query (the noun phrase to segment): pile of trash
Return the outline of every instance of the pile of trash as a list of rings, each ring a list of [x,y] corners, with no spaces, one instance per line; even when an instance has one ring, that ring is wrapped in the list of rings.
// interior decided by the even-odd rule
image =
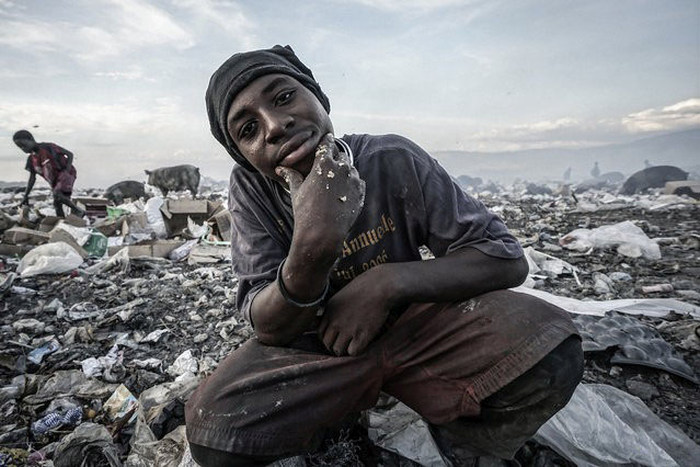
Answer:
[[[17,206],[22,195],[9,189],[0,194],[0,465],[78,465],[87,459],[95,465],[124,466],[192,466],[184,431],[184,403],[202,378],[211,373],[222,359],[254,334],[235,307],[237,281],[230,269],[230,220],[223,191],[200,191],[198,199],[152,197],[111,202],[95,191],[82,192],[76,201],[88,212],[86,218],[52,216],[49,193],[34,191],[31,210]],[[531,272],[526,283],[515,291],[537,295],[570,311],[584,339],[586,366],[584,380],[569,405],[547,423],[517,456],[522,465],[690,465],[700,457],[700,387],[700,262],[700,209],[694,197],[653,191],[649,194],[620,195],[606,187],[578,192],[560,187],[540,189],[530,183],[470,192],[500,215],[525,248]],[[399,402],[384,396],[376,407],[360,416],[361,436],[380,466],[459,465],[450,459],[423,419]],[[355,465],[366,453],[357,446],[356,432],[345,434],[313,456],[290,459],[277,465]]]

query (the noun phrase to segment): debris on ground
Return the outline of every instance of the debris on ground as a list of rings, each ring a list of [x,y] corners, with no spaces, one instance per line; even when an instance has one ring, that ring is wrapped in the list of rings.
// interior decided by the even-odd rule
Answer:
[[[21,189],[0,193],[0,465],[78,465],[76,459],[89,459],[96,465],[193,465],[184,433],[184,404],[201,379],[212,372],[220,361],[254,334],[235,306],[237,282],[230,269],[230,219],[224,189],[200,189],[197,197],[142,196],[139,185],[126,185],[112,189],[108,200],[102,190],[87,190],[75,197],[87,218],[55,218],[48,190],[35,190],[30,198],[32,209],[20,207]],[[531,272],[526,284],[515,290],[536,295],[569,310],[583,336],[586,361],[584,380],[572,402],[554,418],[517,455],[520,465],[562,465],[636,462],[641,465],[681,465],[698,458],[700,398],[700,262],[700,211],[696,198],[679,188],[696,189],[692,181],[653,188],[644,194],[617,192],[622,181],[615,173],[581,191],[551,184],[521,183],[506,187],[469,178],[469,192],[501,216],[525,248]],[[325,442],[322,451],[281,461],[276,465],[357,465],[357,458],[385,466],[454,465],[422,419],[397,402],[383,397],[383,403],[361,415],[352,428]],[[596,436],[590,439],[567,435],[571,430]]]

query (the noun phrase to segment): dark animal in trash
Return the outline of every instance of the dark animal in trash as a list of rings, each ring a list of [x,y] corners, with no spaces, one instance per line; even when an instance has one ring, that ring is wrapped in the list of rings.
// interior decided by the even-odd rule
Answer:
[[[688,173],[677,167],[671,166],[652,166],[636,172],[627,179],[619,193],[626,195],[631,195],[644,192],[650,188],[659,188],[664,186],[667,182],[672,181],[687,180]]]
[[[198,187],[200,180],[200,175],[199,168],[192,165],[181,165],[177,166],[159,168],[151,171],[147,170],[145,172],[148,176],[148,184],[152,185],[161,190],[163,196],[167,196],[169,191],[183,191],[188,189],[192,194],[192,198],[196,197]]]
[[[112,185],[105,190],[105,197],[116,204],[122,204],[126,198],[134,200],[141,198],[147,198],[143,182],[126,180]]]

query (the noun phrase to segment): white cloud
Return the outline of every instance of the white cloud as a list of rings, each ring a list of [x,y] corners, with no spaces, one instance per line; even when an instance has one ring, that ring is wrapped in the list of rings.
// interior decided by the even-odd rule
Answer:
[[[78,56],[85,60],[99,60],[119,55],[124,55],[131,51],[151,46],[168,46],[181,50],[192,47],[195,43],[193,37],[183,28],[165,11],[140,0],[105,0],[105,3],[113,7],[107,23],[100,26],[81,27],[77,32],[77,42],[73,45],[79,51]]]
[[[214,25],[227,34],[238,39],[242,47],[246,49],[254,47],[256,26],[255,22],[245,15],[240,5],[236,2],[225,2],[209,0],[172,0],[173,5],[189,12],[191,16],[201,20],[209,27]]]
[[[645,132],[671,132],[700,126],[700,99],[693,98],[658,109],[648,109],[622,117],[591,120],[566,116],[552,119],[509,125],[491,125],[487,127],[477,119],[433,117],[419,114],[391,115],[387,114],[339,112],[333,115],[338,130],[342,132],[400,133],[416,141],[429,150],[508,151],[547,148],[578,148],[626,141]]]
[[[3,103],[0,107],[0,127],[12,132],[19,128],[39,125],[43,132],[54,134],[79,133],[83,132],[101,134],[107,137],[111,134],[122,139],[137,135],[150,134],[157,132],[170,131],[175,134],[182,130],[191,121],[176,98],[162,98],[149,103],[134,99],[128,100],[115,104],[76,103],[59,105],[55,103]]]
[[[18,7],[17,6],[14,1],[8,0],[0,0],[0,12],[5,13],[5,12],[9,12],[14,9]]]
[[[139,0],[102,0],[105,20],[102,24],[98,21],[85,25],[78,22],[54,21],[44,21],[28,18],[0,21],[0,44],[31,53],[50,53],[61,52],[82,61],[98,61],[129,54],[138,49],[154,46],[169,46],[180,50],[192,47],[195,43],[193,37],[184,29],[165,11]]]
[[[125,71],[109,71],[95,72],[93,76],[115,80],[125,80],[129,81],[138,80],[144,80],[153,82],[155,80],[151,78],[145,78],[143,71],[135,68],[131,70]]]
[[[672,105],[663,107],[659,109],[652,108],[630,114],[622,118],[622,124],[630,133],[638,133],[668,131],[675,131],[700,126],[700,98],[691,98]]]
[[[55,51],[60,43],[61,36],[54,24],[36,21],[7,20],[0,22],[0,44],[27,52],[48,52]]]

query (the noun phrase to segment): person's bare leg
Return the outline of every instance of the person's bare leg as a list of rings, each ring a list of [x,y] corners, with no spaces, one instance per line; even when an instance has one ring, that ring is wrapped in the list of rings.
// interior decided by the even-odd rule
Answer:
[[[65,217],[63,212],[62,205],[68,206],[71,210],[71,212],[81,217],[85,217],[85,211],[74,204],[70,198],[70,197],[63,193],[59,192],[54,192],[54,205],[57,211],[57,215],[61,217]]]

